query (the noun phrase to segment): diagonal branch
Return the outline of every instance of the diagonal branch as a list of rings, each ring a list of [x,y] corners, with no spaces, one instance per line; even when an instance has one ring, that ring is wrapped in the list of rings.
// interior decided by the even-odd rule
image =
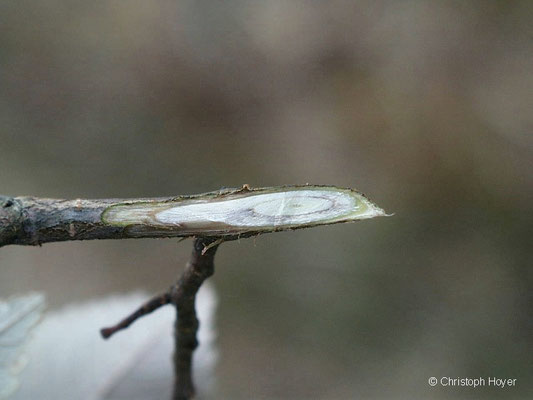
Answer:
[[[103,338],[107,339],[117,332],[124,329],[128,328],[134,321],[143,316],[148,314],[165,305],[171,303],[171,295],[169,291],[161,295],[156,296],[151,299],[130,315],[121,321],[117,324],[111,327],[103,328],[100,331]]]

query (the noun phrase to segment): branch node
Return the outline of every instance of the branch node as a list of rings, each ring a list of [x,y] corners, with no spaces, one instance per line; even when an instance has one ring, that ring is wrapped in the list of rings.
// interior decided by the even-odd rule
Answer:
[[[202,283],[214,273],[214,256],[217,248],[225,240],[221,238],[195,238],[192,255],[177,283],[172,286],[166,293],[154,297],[130,315],[114,326],[103,328],[99,331],[103,338],[107,339],[117,332],[127,328],[136,320],[152,312],[162,306],[171,303],[175,306],[178,314],[175,324],[175,345],[174,362],[175,378],[173,400],[191,399],[195,393],[192,374],[192,364],[193,354],[198,345],[197,333],[199,326],[195,308],[196,295]]]

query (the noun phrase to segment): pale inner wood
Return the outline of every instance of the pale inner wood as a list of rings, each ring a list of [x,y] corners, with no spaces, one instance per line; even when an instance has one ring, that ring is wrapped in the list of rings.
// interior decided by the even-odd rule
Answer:
[[[316,221],[331,219],[341,215],[356,212],[360,205],[356,203],[355,198],[347,193],[330,191],[304,190],[273,193],[258,194],[245,197],[212,202],[182,205],[177,206],[160,212],[155,215],[156,220],[164,224],[196,224],[204,222],[219,223],[233,226],[254,227],[304,224]]]

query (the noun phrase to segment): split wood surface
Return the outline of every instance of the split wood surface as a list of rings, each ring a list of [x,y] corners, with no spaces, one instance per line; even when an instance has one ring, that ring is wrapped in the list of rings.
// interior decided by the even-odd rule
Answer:
[[[16,197],[0,196],[0,247],[11,244],[20,245],[38,245],[49,242],[77,240],[175,237],[223,237],[228,240],[276,231],[297,229],[353,221],[386,215],[382,210],[361,194],[353,190],[327,186],[293,186],[251,189],[246,185],[239,189],[224,190],[198,195],[148,199],[110,199],[90,200],[86,199],[66,200],[29,197]]]

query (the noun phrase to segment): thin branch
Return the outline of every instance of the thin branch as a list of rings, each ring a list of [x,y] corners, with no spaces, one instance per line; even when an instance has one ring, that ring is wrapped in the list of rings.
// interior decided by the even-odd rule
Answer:
[[[128,327],[136,320],[171,302],[176,307],[177,315],[174,334],[175,340],[174,364],[175,376],[173,395],[173,400],[187,400],[192,398],[195,393],[192,374],[192,366],[193,354],[198,345],[197,334],[199,326],[195,308],[196,295],[202,283],[214,273],[214,258],[216,251],[222,240],[218,238],[197,238],[194,242],[191,257],[178,281],[164,294],[154,297],[129,316],[114,326],[101,329],[101,335],[107,339],[115,333]]]
[[[148,314],[165,305],[169,304],[171,301],[171,295],[170,291],[160,295],[156,296],[151,299],[130,315],[112,327],[102,328],[100,332],[103,338],[107,339],[117,332],[124,329],[128,328],[135,320]]]

